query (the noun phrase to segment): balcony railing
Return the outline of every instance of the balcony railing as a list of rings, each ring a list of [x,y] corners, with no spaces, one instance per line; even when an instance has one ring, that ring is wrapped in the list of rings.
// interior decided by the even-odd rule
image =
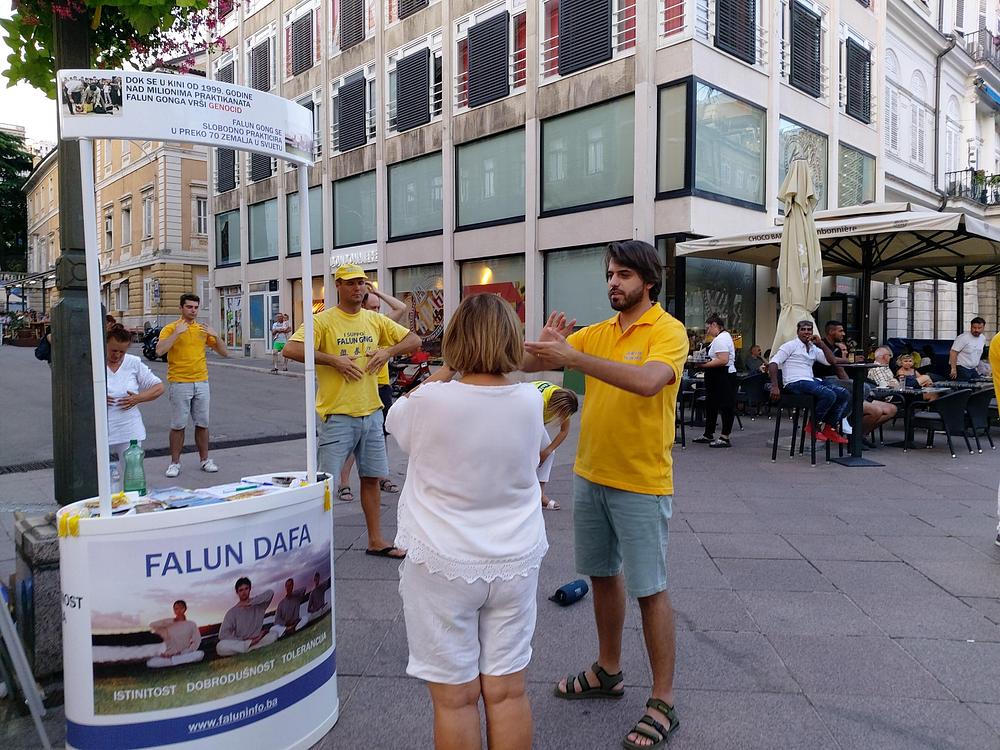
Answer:
[[[432,84],[430,88],[430,97],[431,119],[440,117],[442,113],[443,87],[443,81],[439,81]],[[395,97],[387,102],[385,107],[387,127],[387,133],[397,133],[397,102]]]
[[[978,62],[987,62],[1000,72],[1000,36],[996,36],[986,29],[965,35],[966,51]]]
[[[663,46],[691,39],[715,46],[716,14],[716,0],[657,0],[657,13],[659,44]],[[759,16],[752,31],[755,44],[755,59],[751,64],[759,70],[766,71],[770,38],[768,28]]]
[[[366,126],[367,142],[373,141],[376,134],[376,113],[374,109],[367,109],[366,114]],[[336,152],[340,150],[339,143],[339,119],[331,125],[331,147],[332,151]]]
[[[963,198],[987,206],[1000,206],[1000,174],[988,174],[981,170],[968,169],[945,173],[946,187],[947,192],[950,197]]]
[[[509,55],[508,66],[509,86],[512,94],[525,87],[526,75],[526,49],[516,50]],[[468,71],[460,71],[454,78],[454,100],[456,108],[463,108],[468,107]]]
[[[636,45],[636,26],[637,20],[635,3],[624,0],[617,0],[612,18],[612,32],[613,60],[632,52]],[[540,73],[542,82],[553,80],[559,77],[559,37],[557,33],[552,36],[541,40],[539,45]],[[540,0],[540,12],[542,19],[546,17],[546,0]]]

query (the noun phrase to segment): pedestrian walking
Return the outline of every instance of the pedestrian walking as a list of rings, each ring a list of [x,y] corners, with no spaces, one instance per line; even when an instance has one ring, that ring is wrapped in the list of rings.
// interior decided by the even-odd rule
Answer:
[[[549,443],[543,422],[543,399],[533,384],[512,382],[507,375],[519,367],[523,353],[521,324],[509,304],[496,295],[476,294],[461,301],[443,336],[442,349],[446,366],[394,404],[389,413],[388,428],[410,458],[399,505],[396,544],[409,550],[400,568],[400,586],[409,650],[407,674],[427,681],[433,705],[436,750],[461,750],[481,747],[479,702],[484,702],[488,746],[524,750],[531,748],[533,729],[525,682],[535,624],[539,565],[548,548],[536,474],[540,449]],[[457,371],[463,373],[459,382],[450,382]]]
[[[282,371],[287,371],[287,363],[282,353],[282,351],[287,341],[287,336],[291,331],[291,325],[287,317],[284,313],[279,312],[275,316],[275,320],[271,327],[272,337],[272,373],[277,373],[280,363]]]
[[[379,480],[389,474],[383,427],[384,421],[378,390],[377,374],[391,357],[412,352],[420,346],[419,336],[383,315],[362,308],[367,288],[366,274],[358,265],[344,264],[334,273],[339,304],[313,316],[317,385],[316,408],[318,415],[318,469],[338,478],[344,463],[352,453],[357,461],[361,487],[361,501],[368,533],[367,554],[401,559],[406,553],[388,543],[381,533]],[[294,361],[304,362],[304,327],[300,327],[291,337],[283,351],[284,356]]]
[[[156,347],[156,356],[161,357],[169,352],[167,374],[171,412],[169,442],[171,461],[164,475],[173,478],[181,472],[180,458],[184,443],[185,430],[189,420],[193,420],[195,439],[202,470],[211,473],[218,472],[218,466],[209,456],[209,420],[210,394],[206,353],[206,347],[211,348],[224,358],[229,356],[223,341],[211,327],[198,323],[197,316],[200,306],[200,297],[186,292],[180,296],[180,318],[162,328]]]
[[[703,435],[694,439],[692,442],[706,444],[713,448],[727,448],[731,446],[731,434],[735,418],[737,384],[736,377],[736,358],[734,342],[731,335],[725,328],[724,318],[714,313],[706,319],[706,334],[713,337],[708,351],[709,360],[698,365],[704,372],[705,398],[705,427]],[[714,437],[715,426],[721,413],[721,432],[718,438]]]
[[[561,312],[551,314],[538,341],[527,343],[523,368],[528,371],[572,367],[586,375],[586,390],[574,473],[574,529],[577,572],[591,577],[598,639],[598,657],[591,667],[560,681],[553,690],[557,697],[571,700],[597,698],[620,699],[626,682],[620,668],[626,594],[638,600],[653,683],[644,714],[623,739],[624,748],[660,748],[680,724],[674,706],[675,628],[673,610],[667,588],[666,549],[673,494],[672,461],[677,393],[689,346],[685,327],[656,303],[662,283],[661,262],[655,249],[644,241],[611,242],[604,257],[609,299],[616,316],[571,334],[574,323]]]

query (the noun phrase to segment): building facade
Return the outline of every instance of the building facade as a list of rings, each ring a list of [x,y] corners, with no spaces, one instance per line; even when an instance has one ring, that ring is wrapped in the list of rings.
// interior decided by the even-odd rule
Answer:
[[[905,201],[936,210],[957,210],[992,222],[1000,220],[1000,175],[1000,147],[1000,16],[996,0],[967,3],[961,0],[927,3],[922,0],[901,0],[888,4],[885,49],[883,152],[885,167],[885,198],[891,201]],[[977,314],[985,318],[989,332],[998,330],[997,279],[993,274],[963,284],[963,321],[956,321],[959,290],[953,281],[941,279],[885,287],[888,335],[948,338]]]
[[[770,341],[777,315],[774,271],[745,264],[673,257],[675,244],[687,238],[771,228],[780,211],[776,193],[792,156],[808,158],[824,209],[883,200],[884,194],[882,91],[886,4],[852,0],[824,3],[796,0],[337,0],[328,3],[254,0],[231,12],[224,29],[230,50],[211,59],[209,77],[262,89],[301,103],[313,111],[317,162],[310,172],[314,294],[333,302],[329,270],[345,260],[361,263],[382,286],[411,304],[410,324],[434,352],[445,320],[465,294],[490,290],[507,298],[523,317],[529,337],[539,331],[546,310],[566,309],[584,325],[609,315],[600,255],[608,241],[638,238],[657,245],[668,277],[661,301],[698,336],[708,312],[722,312],[741,345]],[[267,351],[270,313],[281,309],[302,321],[295,176],[281,162],[215,149],[211,165],[213,314],[232,345],[257,355]],[[823,316],[849,317],[857,285],[830,278]]]
[[[208,307],[210,294],[207,265],[209,224],[205,148],[140,141],[95,141],[95,189],[100,256],[102,300],[107,310],[128,327],[165,324],[177,316],[180,295],[185,292],[200,294]],[[33,307],[42,313],[58,298],[53,279],[54,266],[60,252],[57,150],[50,153],[36,168],[24,186],[28,208],[28,276],[46,286],[44,303]]]

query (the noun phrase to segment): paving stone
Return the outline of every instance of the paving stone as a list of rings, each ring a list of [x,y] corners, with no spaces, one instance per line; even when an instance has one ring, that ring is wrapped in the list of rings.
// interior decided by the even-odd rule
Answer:
[[[1000,680],[997,675],[997,665],[1000,661],[1000,643],[968,642],[961,640],[947,640],[902,639],[898,643],[924,666],[960,700],[965,701],[1000,704]]]
[[[817,635],[881,635],[879,628],[844,594],[836,592],[745,591],[739,594],[763,634]]]
[[[677,661],[675,686],[680,689],[693,689],[735,691],[797,693],[799,689],[779,657],[762,635],[755,633],[697,632],[677,631]]]
[[[394,620],[400,613],[402,605],[398,592],[398,581],[368,580],[335,580],[336,614],[338,619],[383,620]]]
[[[801,555],[796,551],[781,537],[776,534],[744,533],[702,533],[697,536],[712,558],[747,558],[770,559],[800,559]]]
[[[858,636],[822,636],[768,635],[767,639],[774,647],[798,684],[807,693],[820,692],[839,695],[949,699],[952,695],[911,656],[888,637]]]
[[[897,536],[872,535],[872,539],[904,561],[911,563],[919,561],[942,562],[971,561],[981,562],[988,559],[983,553],[955,537]]]
[[[975,536],[979,535],[990,536],[990,532],[994,531],[992,535],[995,539],[996,519],[996,506],[994,501],[993,514],[987,515],[971,512],[959,515],[937,515],[925,514],[920,516],[921,520],[929,524],[935,529],[948,535],[961,536]]]
[[[678,630],[746,632],[758,632],[758,627],[751,616],[746,605],[735,592],[723,590],[697,590],[679,589],[672,592],[671,598],[675,614],[675,622]]]
[[[671,530],[668,536],[668,561],[679,560],[691,560],[708,562],[709,555],[704,546],[699,535],[692,533],[675,532]]]
[[[787,533],[783,535],[786,541],[804,557],[810,560],[884,561],[896,561],[897,557],[880,545],[863,535],[842,533],[832,535]]]
[[[927,700],[903,699],[887,696],[878,697],[810,694],[809,699],[843,750],[964,750],[995,750],[1000,742],[1000,737],[967,706],[951,700]]]
[[[996,704],[983,704],[971,702],[964,704],[992,728],[1000,736],[1000,705]]]
[[[351,693],[348,701],[342,701],[340,717],[336,725],[321,742],[314,746],[314,750],[340,750],[351,747],[382,748],[433,748],[433,721],[429,694],[423,683],[413,678],[381,678],[369,677],[361,680]]]
[[[962,597],[961,600],[982,614],[994,623],[1000,625],[1000,600],[992,597]]]
[[[838,512],[837,516],[850,526],[849,530],[868,535],[893,535],[900,534],[933,536],[949,534],[948,531],[937,527],[917,517],[900,512],[889,514],[878,514],[848,513]]]
[[[696,561],[682,559],[678,560],[671,560],[668,567],[668,583],[671,591],[682,589],[732,589],[731,585],[727,578],[721,573],[713,561]]]
[[[716,563],[736,590],[743,591],[831,591],[835,588],[806,560],[763,560],[719,559]]]
[[[816,565],[826,578],[831,581],[840,590],[850,595],[858,593],[904,593],[918,595],[933,595],[941,593],[940,587],[936,585],[920,572],[902,562],[817,561]]]
[[[851,598],[885,633],[893,637],[965,639],[1000,641],[1000,628],[973,607],[947,594],[914,596],[890,592],[876,594],[852,594]]]
[[[399,581],[399,568],[400,562],[365,554],[365,544],[361,549],[353,548],[342,552],[335,558],[335,575],[338,580],[370,580]]]
[[[377,650],[381,647],[392,625],[391,620],[373,620],[347,619],[338,617],[336,628],[337,666],[338,675],[347,675],[359,676],[364,674]]]
[[[922,573],[949,592],[957,596],[988,597],[1000,597],[1000,563],[985,558],[983,562],[970,561],[966,562],[927,562],[919,561],[913,564]]]

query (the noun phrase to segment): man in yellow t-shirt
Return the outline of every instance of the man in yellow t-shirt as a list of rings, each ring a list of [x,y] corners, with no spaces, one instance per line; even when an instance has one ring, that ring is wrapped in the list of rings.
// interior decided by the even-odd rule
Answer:
[[[562,313],[551,314],[538,342],[527,342],[523,370],[532,371],[569,367],[585,373],[585,393],[574,478],[574,522],[577,572],[591,576],[600,653],[592,668],[559,682],[555,696],[570,699],[621,697],[625,685],[619,666],[627,594],[638,599],[653,681],[645,714],[626,737],[631,744],[645,740],[658,744],[678,726],[673,693],[675,633],[672,607],[667,589],[666,550],[673,491],[671,449],[674,439],[676,400],[689,345],[685,327],[656,303],[662,281],[661,264],[655,249],[644,241],[611,242],[604,257],[610,305],[618,315],[570,334],[574,323]]]
[[[370,282],[366,282],[367,290],[363,299],[362,308],[379,314],[383,300],[389,307],[386,317],[400,325],[409,308],[405,303],[391,295],[378,291]],[[383,421],[393,402],[392,388],[390,382],[389,366],[387,362],[378,373],[378,393],[382,405]],[[353,453],[346,460],[341,470],[338,494],[339,500],[350,501],[354,499],[349,483],[350,473],[354,463]],[[379,482],[380,491],[395,494],[401,489],[387,477],[380,477]]]
[[[401,559],[406,554],[386,541],[380,530],[380,497],[379,480],[389,474],[383,429],[384,419],[378,391],[378,373],[391,357],[415,351],[420,345],[419,336],[385,316],[363,308],[363,301],[368,289],[367,279],[363,270],[355,264],[345,264],[336,269],[335,280],[338,296],[338,305],[313,316],[317,388],[316,407],[319,418],[318,431],[318,469],[338,478],[346,459],[353,454],[357,463],[361,486],[361,500],[368,533],[368,554]],[[300,326],[287,343],[283,353],[289,360],[305,361],[304,327]]]
[[[169,398],[172,410],[169,439],[171,461],[165,473],[167,477],[176,477],[180,471],[180,457],[184,442],[185,430],[190,417],[195,425],[195,439],[203,471],[214,473],[219,468],[209,456],[209,411],[210,397],[205,347],[213,348],[221,357],[228,357],[228,351],[223,342],[211,327],[198,323],[197,316],[200,306],[200,297],[186,292],[180,299],[181,318],[162,327],[156,347],[158,357],[169,352],[167,377],[169,385]]]

